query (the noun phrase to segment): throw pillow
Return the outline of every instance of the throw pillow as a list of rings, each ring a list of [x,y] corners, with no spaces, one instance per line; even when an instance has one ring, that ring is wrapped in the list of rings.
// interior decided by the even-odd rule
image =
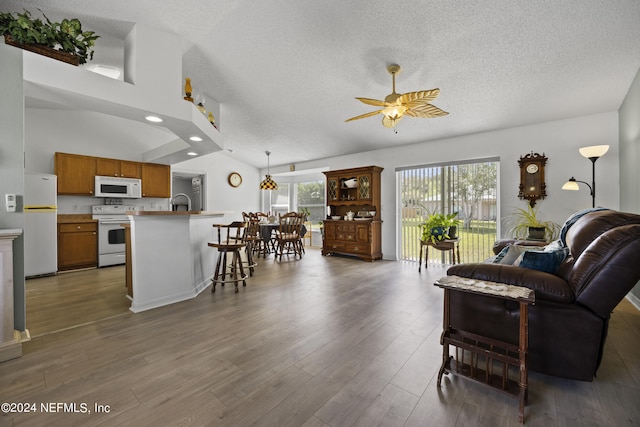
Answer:
[[[563,247],[555,242],[547,245],[543,251],[526,251],[522,253],[513,264],[522,267],[541,271],[553,274],[565,259],[569,252],[568,248]]]
[[[523,252],[527,250],[531,250],[531,247],[519,245],[508,245],[501,250],[492,262],[495,263],[507,265],[513,265],[514,263]],[[543,250],[542,246],[539,250]]]

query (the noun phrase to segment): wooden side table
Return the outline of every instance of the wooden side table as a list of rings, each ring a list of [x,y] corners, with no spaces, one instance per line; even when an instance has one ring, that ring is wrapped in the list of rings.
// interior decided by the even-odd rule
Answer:
[[[441,251],[450,251],[451,254],[452,264],[460,263],[460,259],[459,246],[460,238],[455,238],[457,239],[452,239],[433,242],[429,240],[425,241],[421,239],[420,244],[419,267],[419,272],[421,272],[423,251],[423,247],[425,250],[425,256],[424,258],[425,268],[428,268],[428,259],[429,247],[432,247]]]
[[[444,308],[443,331],[441,337],[441,343],[443,347],[443,360],[438,374],[437,387],[441,386],[442,375],[450,373],[481,382],[519,398],[518,422],[524,423],[524,409],[528,396],[528,368],[527,363],[528,341],[528,306],[535,303],[535,294],[533,290],[523,287],[446,275],[434,284],[444,289]],[[451,325],[450,318],[450,291],[471,293],[519,302],[519,337],[518,346],[487,337],[456,329]],[[517,380],[509,378],[509,365],[519,368],[519,376]],[[451,366],[453,358],[449,353],[451,345],[455,347],[455,366]],[[502,372],[494,369],[494,362],[501,364]],[[465,351],[472,356],[469,361],[465,360]]]

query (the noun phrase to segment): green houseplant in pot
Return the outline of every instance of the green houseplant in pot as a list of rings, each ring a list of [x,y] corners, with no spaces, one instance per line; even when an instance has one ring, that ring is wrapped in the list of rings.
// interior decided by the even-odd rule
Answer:
[[[514,237],[519,239],[552,241],[557,238],[560,229],[560,225],[551,221],[543,221],[538,218],[538,208],[534,208],[527,204],[527,209],[518,208],[507,218],[510,225],[510,232]]]
[[[456,239],[457,237],[457,229],[460,224],[461,224],[461,220],[457,218],[458,212],[453,213],[446,216],[446,219],[448,223],[448,233],[449,239]]]
[[[81,23],[78,19],[64,19],[60,22],[54,22],[41,12],[45,20],[32,17],[28,10],[21,13],[10,13],[0,12],[0,32],[5,38],[6,43],[76,65],[85,63],[93,58],[93,49],[95,45],[95,40],[100,37],[92,31],[83,31]]]
[[[458,221],[453,219],[457,216],[457,212],[451,214],[435,213],[430,213],[424,223],[421,224],[422,230],[422,234],[421,241],[429,241],[433,243],[444,240],[449,239],[449,228],[454,222],[457,227]]]

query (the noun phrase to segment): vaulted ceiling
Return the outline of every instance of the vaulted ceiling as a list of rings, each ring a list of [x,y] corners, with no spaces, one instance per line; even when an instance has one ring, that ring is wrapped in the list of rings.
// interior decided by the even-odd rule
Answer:
[[[52,19],[79,17],[84,27],[100,34],[93,63],[121,65],[123,57],[117,53],[134,22],[183,36],[183,75],[192,78],[194,90],[221,104],[219,123],[226,147],[239,159],[258,167],[266,167],[265,149],[271,151],[271,165],[295,163],[310,160],[609,111],[617,111],[640,67],[640,2],[636,0],[575,0],[559,1],[499,0],[471,1],[295,0],[213,0],[207,1],[109,0],[4,0],[0,11],[42,10]],[[381,126],[381,115],[347,123],[345,119],[376,109],[353,99],[359,97],[382,99],[391,92],[391,78],[385,67],[395,62],[404,69],[396,80],[398,93],[440,88],[440,95],[433,103],[451,114],[435,119],[404,118],[395,131]]]

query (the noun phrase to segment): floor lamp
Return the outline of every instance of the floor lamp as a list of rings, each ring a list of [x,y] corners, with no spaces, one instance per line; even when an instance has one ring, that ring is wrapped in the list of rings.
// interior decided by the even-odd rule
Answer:
[[[563,190],[579,190],[579,186],[578,183],[583,183],[590,189],[590,193],[592,197],[592,207],[595,207],[596,188],[595,183],[595,162],[607,152],[609,148],[609,145],[600,145],[594,146],[583,147],[579,149],[580,154],[584,157],[588,158],[592,163],[592,181],[591,185],[584,181],[577,180],[572,176],[562,187]]]

